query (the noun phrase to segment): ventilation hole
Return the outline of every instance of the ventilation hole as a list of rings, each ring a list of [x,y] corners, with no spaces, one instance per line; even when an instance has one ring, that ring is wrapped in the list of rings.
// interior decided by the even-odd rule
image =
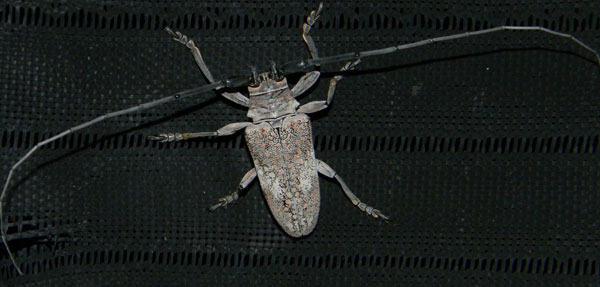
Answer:
[[[565,274],[565,266],[564,262],[560,262],[562,263],[558,264],[557,272],[560,274]]]
[[[493,259],[492,260],[490,264],[490,271],[500,272],[499,271],[501,270],[502,260],[500,259],[497,260]]]

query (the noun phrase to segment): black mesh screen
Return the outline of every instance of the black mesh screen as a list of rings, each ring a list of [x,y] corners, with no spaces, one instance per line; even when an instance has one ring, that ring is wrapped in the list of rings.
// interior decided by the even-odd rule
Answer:
[[[26,276],[18,276],[3,248],[0,254],[2,286],[214,286],[219,284],[329,286],[421,285],[476,286],[597,284],[600,280],[600,160],[600,70],[592,54],[568,40],[538,32],[498,32],[366,59],[339,83],[332,108],[312,116],[316,155],[336,170],[363,201],[384,211],[393,219],[388,223],[367,217],[349,202],[335,181],[320,178],[322,203],[318,226],[310,236],[297,240],[285,235],[272,218],[256,181],[236,204],[210,213],[206,208],[233,190],[252,163],[242,135],[165,144],[147,141],[145,136],[163,132],[213,131],[226,124],[246,120],[245,111],[212,93],[106,121],[42,148],[18,170],[4,202],[4,221],[10,245]],[[37,142],[97,116],[206,84],[189,51],[161,30],[167,25],[193,38],[215,77],[248,74],[250,64],[266,70],[270,60],[281,63],[309,55],[300,33],[306,15],[319,4],[294,1],[217,1],[197,4],[189,1],[86,1],[74,5],[59,1],[9,1],[0,5],[0,176],[3,182],[11,166]],[[501,25],[538,25],[575,36],[596,49],[600,49],[600,4],[594,0],[567,1],[453,1],[426,0],[420,1],[328,1],[312,33],[321,56],[388,46]],[[301,101],[324,100],[329,80],[342,63],[321,66],[322,79]]]

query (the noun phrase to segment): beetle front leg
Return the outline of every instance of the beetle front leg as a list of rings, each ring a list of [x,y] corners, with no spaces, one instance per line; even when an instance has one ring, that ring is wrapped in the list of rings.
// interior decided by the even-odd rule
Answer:
[[[239,199],[240,192],[247,188],[250,183],[256,178],[257,174],[255,168],[250,169],[243,177],[236,191],[230,194],[223,197],[219,198],[219,202],[209,208],[212,212],[213,211],[220,207],[223,207]]]
[[[313,101],[303,105],[298,108],[298,112],[305,113],[312,113],[327,109],[333,100],[333,99],[337,84],[343,77],[342,75],[335,75],[330,81],[329,88],[327,94],[327,99],[324,101]],[[342,72],[348,71],[353,69],[360,63],[360,59],[353,62],[348,62],[339,70]]]
[[[167,27],[163,29],[172,36],[174,41],[178,42],[186,46],[191,52],[198,66],[203,74],[211,84],[215,82],[214,78],[205,62],[202,57],[200,50],[196,47],[194,42],[192,39],[178,31],[174,31]],[[232,93],[228,92],[222,92],[221,95],[231,101],[244,106],[249,107],[249,99],[237,91]]]
[[[390,219],[379,210],[372,207],[361,201],[350,189],[342,179],[332,168],[321,160],[317,160],[317,169],[319,173],[323,175],[331,178],[335,178],[341,186],[343,191],[353,204],[361,210],[371,216],[375,218],[381,218],[385,220],[389,220]]]
[[[214,78],[208,68],[202,57],[200,50],[196,47],[194,41],[178,31],[174,32],[168,26],[163,29],[172,36],[173,36],[173,40],[178,42],[186,46],[192,53],[197,64],[201,70],[204,75],[211,83],[214,82]]]
[[[318,19],[323,8],[323,3],[321,2],[318,7],[317,11],[311,11],[304,24],[303,25],[303,32],[302,37],[308,48],[312,58],[314,59],[318,58],[318,51],[315,44],[313,39],[309,32]],[[319,77],[320,73],[317,71],[313,71],[304,75],[294,87],[291,91],[293,97],[297,97],[303,93],[316,83]]]
[[[214,132],[208,132],[186,133],[163,133],[153,136],[146,137],[150,140],[162,142],[171,142],[185,140],[193,138],[201,137],[218,136],[224,136],[233,134],[242,129],[253,124],[249,122],[241,122],[229,124],[221,128]]]
[[[318,58],[318,52],[313,40],[309,33],[311,29],[318,19],[323,8],[323,3],[321,2],[318,7],[317,11],[311,11],[306,21],[303,25],[303,32],[302,36],[308,48],[312,58]]]

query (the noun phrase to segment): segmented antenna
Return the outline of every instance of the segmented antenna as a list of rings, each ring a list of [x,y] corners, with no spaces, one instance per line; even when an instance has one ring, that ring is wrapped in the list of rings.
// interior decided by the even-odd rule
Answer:
[[[551,35],[569,39],[576,43],[579,46],[594,54],[597,62],[600,68],[600,56],[597,51],[570,34],[562,33],[538,26],[500,26],[492,28],[476,31],[432,38],[416,42],[389,47],[380,49],[370,50],[359,52],[353,52],[318,58],[308,59],[302,59],[289,62],[283,65],[282,71],[286,74],[290,74],[307,70],[312,67],[325,64],[355,60],[367,57],[387,54],[435,43],[485,34],[502,31],[540,31]]]

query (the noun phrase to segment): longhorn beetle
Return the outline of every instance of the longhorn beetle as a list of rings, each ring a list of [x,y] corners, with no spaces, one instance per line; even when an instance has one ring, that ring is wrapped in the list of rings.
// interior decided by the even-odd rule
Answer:
[[[600,65],[600,56],[596,51],[570,34],[561,33],[539,26],[501,26],[477,31],[432,38],[416,42],[380,49],[348,53],[325,57],[319,57],[316,46],[310,34],[311,29],[321,14],[323,7],[322,2],[316,11],[311,11],[303,28],[302,36],[312,58],[293,61],[279,67],[272,63],[270,70],[259,73],[253,68],[249,76],[232,77],[217,81],[210,72],[193,40],[178,32],[165,28],[175,41],[185,45],[191,52],[199,68],[210,84],[181,92],[136,106],[109,113],[68,129],[36,144],[11,167],[0,197],[0,230],[2,239],[11,260],[19,274],[23,274],[8,245],[2,214],[2,207],[10,181],[16,169],[38,149],[67,135],[113,117],[136,112],[213,90],[247,86],[249,97],[239,93],[220,92],[223,97],[248,109],[247,115],[253,121],[228,124],[214,132],[176,133],[164,133],[148,137],[149,140],[164,142],[178,141],[200,137],[228,136],[244,129],[246,141],[255,166],[243,176],[237,191],[223,197],[209,209],[213,210],[228,205],[239,198],[239,193],[258,177],[265,198],[271,211],[277,222],[287,234],[293,237],[306,236],[316,227],[320,206],[320,194],[317,173],[336,179],[349,200],[362,211],[375,218],[389,219],[381,211],[362,202],[350,189],[336,172],[324,162],[315,158],[310,120],[307,114],[314,113],[328,108],[332,101],[337,83],[343,78],[339,74],[330,80],[326,99],[301,105],[295,100],[317,82],[320,75],[318,71],[311,71],[302,76],[292,89],[288,87],[286,75],[306,71],[322,64],[345,62],[339,72],[353,70],[364,57],[386,54],[439,42],[502,31],[537,31],[569,39],[592,53]]]

